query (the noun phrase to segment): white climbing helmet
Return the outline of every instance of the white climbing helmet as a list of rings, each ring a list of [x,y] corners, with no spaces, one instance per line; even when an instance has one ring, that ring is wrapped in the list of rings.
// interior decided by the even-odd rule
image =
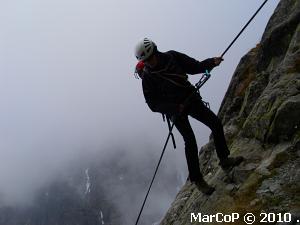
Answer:
[[[149,39],[147,38],[145,38],[137,44],[135,50],[135,55],[138,60],[141,61],[145,60],[153,54],[157,49],[157,47],[155,43]]]

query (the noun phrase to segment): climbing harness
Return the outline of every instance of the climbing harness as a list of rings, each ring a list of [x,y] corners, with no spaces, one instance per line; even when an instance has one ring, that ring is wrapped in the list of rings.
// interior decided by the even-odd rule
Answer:
[[[174,127],[174,121],[171,125],[171,122],[170,124],[168,123],[169,132],[166,140],[161,154],[157,165],[152,179],[141,208],[136,221],[134,225],[138,225],[139,220],[145,205],[147,199],[158,170],[160,164],[170,138],[171,136],[173,140],[174,147],[176,146],[175,143],[174,137],[172,131]],[[210,71],[206,70],[206,71],[195,85],[196,89],[186,98],[183,104],[185,107],[187,103],[188,103],[195,93],[197,93],[199,90],[206,82],[210,77]],[[233,45],[239,37],[252,21],[267,2],[269,0],[265,0],[262,4],[242,29],[229,45],[223,53],[222,52],[221,58],[223,58],[223,57]],[[173,121],[177,118],[173,118],[172,121]]]
[[[199,81],[195,84],[195,88],[197,88],[193,91],[194,92],[187,97],[189,98],[186,98],[183,104],[185,106],[189,102],[191,97],[193,97],[195,93],[199,93],[199,90],[210,77],[211,75],[207,69],[206,71],[202,76]],[[163,121],[167,120],[168,127],[172,140],[174,149],[176,149],[176,145],[174,136],[172,132],[172,128],[171,121],[175,121],[176,118],[170,118],[168,115],[162,114],[163,116]],[[202,100],[201,100],[206,107],[210,108],[209,105],[209,103]]]

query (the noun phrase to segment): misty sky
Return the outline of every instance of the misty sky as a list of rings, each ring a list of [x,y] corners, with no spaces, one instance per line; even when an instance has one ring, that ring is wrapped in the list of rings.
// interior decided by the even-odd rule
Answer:
[[[180,51],[200,60],[220,55],[235,36],[264,0],[163,0],[144,1],[140,0],[107,1],[97,0],[30,0],[24,1],[16,0],[0,1],[0,199],[17,201],[50,179],[63,165],[77,157],[90,151],[103,151],[103,158],[107,148],[123,146],[132,151],[153,151],[159,154],[167,132],[166,124],[162,123],[161,114],[152,113],[145,103],[141,88],[141,81],[134,78],[133,73],[136,62],[133,51],[135,44],[144,37],[154,40],[161,51],[174,50]],[[213,76],[201,91],[204,100],[209,101],[213,111],[217,113],[235,68],[242,56],[259,42],[267,21],[280,0],[270,0],[262,11],[225,57],[224,62],[212,72]],[[178,146],[178,150],[167,156],[177,158],[178,166],[186,171],[186,163],[181,138],[175,130]],[[207,142],[210,130],[192,120],[197,137],[199,147]],[[194,76],[190,81],[195,82],[200,76]],[[153,149],[146,148],[150,143]]]

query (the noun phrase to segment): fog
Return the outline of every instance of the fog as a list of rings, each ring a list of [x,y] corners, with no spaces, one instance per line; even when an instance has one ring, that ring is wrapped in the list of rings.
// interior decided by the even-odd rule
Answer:
[[[158,156],[167,134],[167,125],[163,123],[160,114],[151,112],[145,102],[141,87],[141,81],[134,78],[133,73],[136,62],[133,51],[135,44],[145,36],[156,42],[160,51],[177,50],[200,60],[220,55],[262,2],[258,0],[245,1],[235,0],[224,1],[216,0],[191,0],[187,1],[171,0],[138,1],[64,0],[0,1],[0,175],[0,202],[7,204],[16,204],[29,201],[34,191],[48,182],[67,164],[75,159],[92,152],[101,152],[104,160],[108,149],[127,148],[129,155],[137,152],[149,151]],[[267,22],[280,0],[268,1],[264,9],[225,56],[224,61],[220,66],[212,71],[212,77],[201,90],[202,97],[209,102],[213,111],[217,113],[235,68],[242,56],[259,42]],[[178,132],[174,131],[178,146],[174,152],[169,144],[168,155],[186,175],[187,171],[182,139]],[[207,142],[210,130],[196,121],[191,120],[196,134],[199,147]],[[134,157],[128,164],[135,164],[138,159]],[[191,77],[191,82],[196,82],[199,76]]]

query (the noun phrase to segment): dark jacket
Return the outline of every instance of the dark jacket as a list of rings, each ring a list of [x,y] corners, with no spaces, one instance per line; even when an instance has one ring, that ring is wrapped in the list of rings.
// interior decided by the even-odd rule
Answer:
[[[194,74],[203,73],[207,70],[211,70],[215,66],[214,59],[210,58],[200,62],[182,53],[178,52],[172,50],[164,53],[158,52],[159,62],[155,69],[145,66],[142,72],[143,81],[142,79],[143,92],[146,102],[152,111],[167,114],[176,114],[178,109],[178,105],[183,102],[186,97],[190,95],[195,88],[188,80],[187,74]]]

